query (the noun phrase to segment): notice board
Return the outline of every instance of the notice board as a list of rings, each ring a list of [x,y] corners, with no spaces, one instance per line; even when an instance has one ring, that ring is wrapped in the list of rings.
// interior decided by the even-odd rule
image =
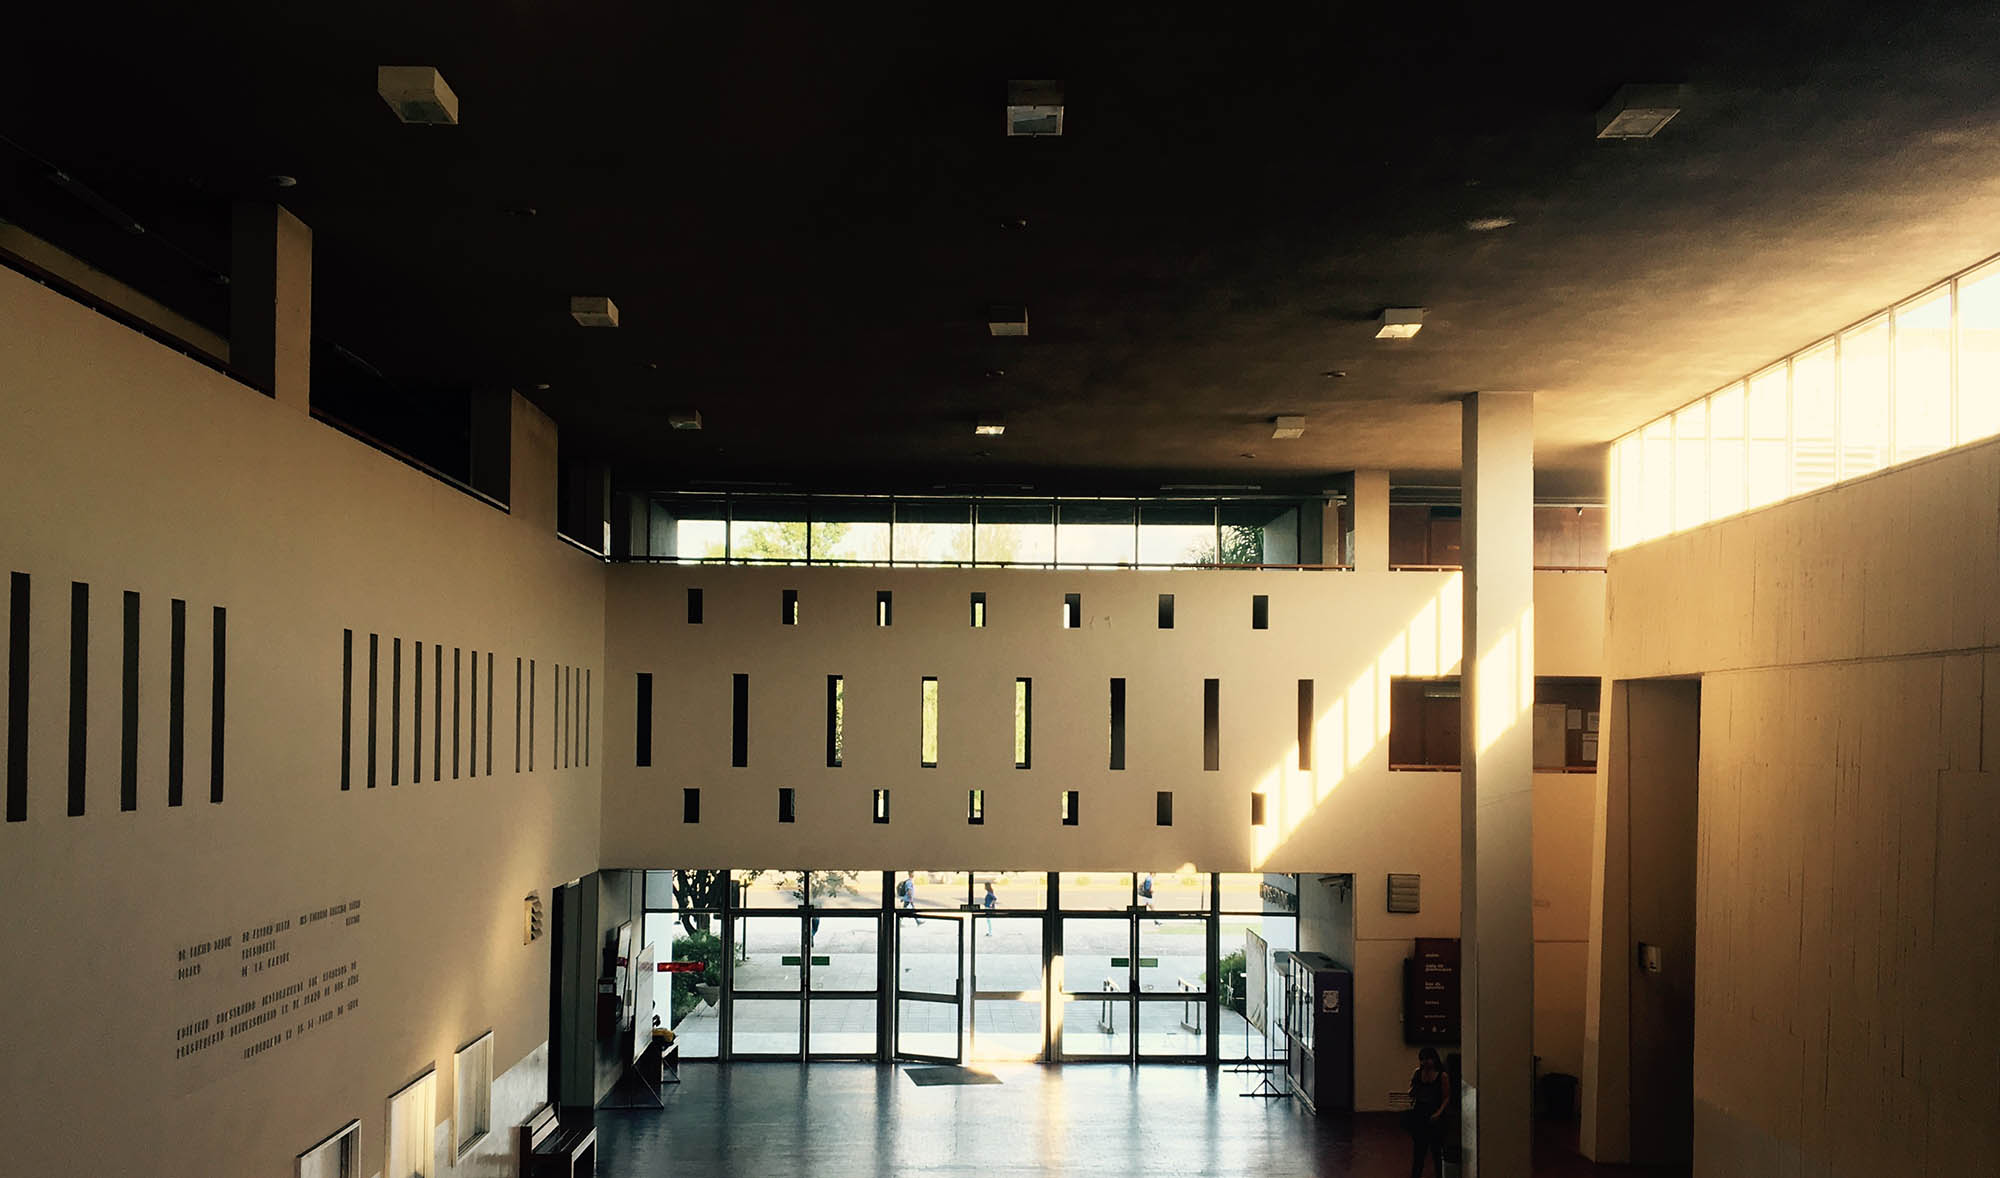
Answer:
[[[1404,1024],[1405,1041],[1409,1044],[1457,1044],[1460,1040],[1460,941],[1455,938],[1416,938],[1413,956],[1405,961]]]

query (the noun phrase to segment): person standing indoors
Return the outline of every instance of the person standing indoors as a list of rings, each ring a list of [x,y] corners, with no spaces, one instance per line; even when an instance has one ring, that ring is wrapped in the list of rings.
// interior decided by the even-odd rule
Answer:
[[[1405,1115],[1405,1125],[1412,1138],[1411,1178],[1422,1178],[1426,1156],[1432,1158],[1437,1178],[1444,1178],[1442,1156],[1444,1132],[1443,1114],[1450,1104],[1450,1080],[1442,1067],[1439,1055],[1434,1047],[1424,1046],[1418,1054],[1419,1066],[1413,1073],[1410,1087],[1411,1107]]]
[[[997,905],[997,896],[990,880],[985,883],[985,889],[980,904],[987,914],[987,924],[986,935],[991,936],[993,932],[993,911]]]

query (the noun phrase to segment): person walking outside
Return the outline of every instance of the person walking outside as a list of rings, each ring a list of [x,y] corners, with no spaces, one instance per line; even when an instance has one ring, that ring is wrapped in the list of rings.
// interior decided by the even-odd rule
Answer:
[[[986,935],[990,937],[993,932],[993,911],[997,905],[997,896],[990,880],[985,883],[985,889],[980,904],[987,914],[987,924]]]
[[[909,872],[897,886],[897,892],[901,908],[915,913],[914,892],[914,872]],[[913,916],[914,923],[921,923],[921,918]]]
[[[1154,911],[1154,873],[1147,873],[1139,885],[1138,893],[1142,904],[1149,917]],[[1156,926],[1161,923],[1157,920],[1152,921]]]
[[[1442,1156],[1444,1132],[1443,1115],[1450,1103],[1450,1082],[1435,1048],[1425,1045],[1418,1054],[1419,1066],[1413,1073],[1410,1090],[1412,1106],[1405,1114],[1405,1126],[1412,1138],[1411,1178],[1422,1178],[1426,1156],[1433,1160],[1437,1178],[1443,1178]]]

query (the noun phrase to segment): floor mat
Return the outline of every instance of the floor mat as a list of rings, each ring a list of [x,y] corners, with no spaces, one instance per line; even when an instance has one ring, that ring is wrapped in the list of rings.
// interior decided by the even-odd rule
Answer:
[[[949,1065],[904,1068],[904,1074],[919,1086],[997,1084],[1004,1083],[998,1077],[990,1073],[967,1067]]]

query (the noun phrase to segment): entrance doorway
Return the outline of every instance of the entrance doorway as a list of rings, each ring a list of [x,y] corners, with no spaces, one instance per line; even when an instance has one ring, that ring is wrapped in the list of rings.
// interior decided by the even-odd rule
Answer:
[[[956,1063],[964,1058],[964,999],[965,923],[957,916],[903,912],[897,914],[896,961],[896,1059]]]

